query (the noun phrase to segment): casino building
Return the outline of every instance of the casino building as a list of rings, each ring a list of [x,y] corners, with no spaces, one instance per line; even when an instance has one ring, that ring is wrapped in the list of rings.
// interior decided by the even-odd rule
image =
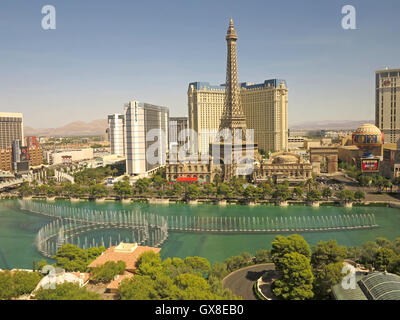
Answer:
[[[372,124],[367,123],[360,126],[357,130],[353,132],[351,145],[339,147],[339,160],[355,165],[364,173],[375,173],[379,172],[380,163],[382,159],[383,153],[384,135],[379,128]]]

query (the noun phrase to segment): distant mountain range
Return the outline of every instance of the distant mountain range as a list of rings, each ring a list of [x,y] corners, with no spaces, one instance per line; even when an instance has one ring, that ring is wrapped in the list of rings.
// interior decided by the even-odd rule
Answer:
[[[325,129],[332,130],[336,129],[341,130],[346,130],[357,129],[361,125],[365,123],[370,123],[374,124],[376,122],[373,120],[363,120],[359,121],[345,120],[331,121],[333,120],[326,120],[322,121],[311,121],[296,123],[289,126],[290,129],[295,130],[316,130]]]
[[[57,128],[37,129],[27,126],[24,127],[24,133],[27,137],[28,135],[39,136],[84,136],[103,135],[108,127],[108,123],[106,119],[102,119],[98,120],[95,120],[87,123],[82,121],[78,121],[70,123],[64,126]]]
[[[49,128],[45,129],[43,128],[37,129],[27,126],[24,127],[25,135],[44,136],[84,136],[103,135],[108,127],[108,123],[106,119],[99,119],[87,123],[82,121],[73,122],[58,128]],[[358,128],[362,123],[374,123],[373,120],[354,121],[350,120],[336,121],[325,120],[323,121],[311,121],[296,123],[288,127],[292,130],[314,130],[325,129],[332,130],[336,129],[349,130]]]

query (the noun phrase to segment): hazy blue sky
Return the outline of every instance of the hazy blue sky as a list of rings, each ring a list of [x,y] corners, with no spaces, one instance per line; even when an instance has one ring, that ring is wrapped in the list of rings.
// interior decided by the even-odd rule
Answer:
[[[226,48],[225,36],[229,20],[232,15],[238,34],[239,81],[261,82],[271,78],[286,78],[289,89],[289,124],[309,120],[374,119],[374,71],[386,67],[400,67],[400,0],[345,0],[240,1],[176,0],[149,1],[95,0],[0,0],[0,111],[23,112],[25,124],[34,127],[54,127],[78,120],[88,121],[103,118],[109,114],[122,111],[124,103],[132,99],[169,106],[171,115],[187,115],[187,87],[189,82],[202,81],[218,84],[225,82]],[[343,30],[341,26],[341,7],[347,4],[355,6],[357,13],[357,30]],[[45,31],[41,28],[41,7],[48,4],[54,5],[56,9],[57,29]]]

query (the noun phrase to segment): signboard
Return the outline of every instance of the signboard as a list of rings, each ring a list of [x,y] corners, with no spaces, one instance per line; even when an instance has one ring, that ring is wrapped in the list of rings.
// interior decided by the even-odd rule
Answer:
[[[361,168],[363,172],[375,172],[379,171],[379,160],[377,159],[362,159],[361,162]]]
[[[21,150],[20,157],[20,161],[28,161],[29,159],[29,154],[28,147],[24,146],[19,149]]]

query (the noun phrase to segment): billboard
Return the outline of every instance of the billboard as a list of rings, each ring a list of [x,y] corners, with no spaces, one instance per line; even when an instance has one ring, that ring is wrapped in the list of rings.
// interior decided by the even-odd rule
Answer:
[[[361,168],[363,172],[378,172],[379,170],[379,160],[377,159],[362,159],[361,162]]]
[[[28,161],[29,159],[29,152],[28,147],[24,146],[23,145],[20,149],[21,151],[20,155],[20,159],[21,163],[23,161]]]

